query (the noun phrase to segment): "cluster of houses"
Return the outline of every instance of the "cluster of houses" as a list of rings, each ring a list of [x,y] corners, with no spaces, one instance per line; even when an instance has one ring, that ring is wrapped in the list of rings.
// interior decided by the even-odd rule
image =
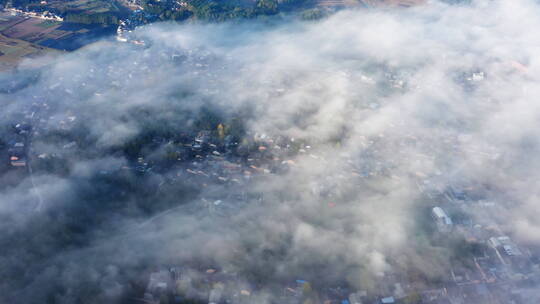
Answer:
[[[26,167],[27,163],[28,155],[27,157],[28,149],[28,145],[31,129],[32,128],[30,124],[21,121],[12,125],[11,133],[8,138],[7,142],[8,146],[7,153],[8,151],[8,158],[9,164],[13,167]]]
[[[27,157],[26,155],[27,151],[25,143],[25,138],[21,138],[20,140],[13,142],[10,143],[10,146],[8,151],[9,155],[9,159],[11,166],[16,167],[25,167],[26,165],[26,161]]]
[[[155,16],[147,13],[141,9],[133,10],[129,18],[122,20],[120,20],[117,29],[116,40],[120,42],[126,42],[141,46],[145,46],[147,42],[133,35],[133,31],[139,26],[143,25],[147,22],[151,20],[155,19]]]
[[[10,133],[5,135],[4,141],[8,143],[7,155],[9,163],[12,167],[26,167],[31,156],[36,156],[35,161],[39,160],[48,159],[54,156],[59,156],[60,151],[64,151],[70,154],[77,144],[73,141],[66,141],[60,146],[61,150],[52,151],[30,151],[29,147],[32,141],[36,136],[40,136],[52,130],[68,131],[69,132],[75,123],[77,117],[71,113],[48,115],[50,108],[49,104],[45,102],[35,102],[27,106],[23,106],[22,111],[11,115],[19,119],[11,124]]]
[[[466,299],[475,299],[476,303],[522,303],[520,292],[511,286],[515,280],[522,280],[532,273],[526,271],[527,264],[532,271],[529,255],[507,237],[496,237],[489,240],[490,251],[472,261],[476,267],[469,269],[454,267],[447,280],[439,289],[415,289],[405,280],[391,280],[385,277],[388,282],[378,282],[382,285],[390,285],[384,288],[387,294],[369,295],[364,291],[355,291],[342,286],[340,291],[318,290],[320,303],[329,304],[429,303],[449,304],[454,303],[469,303]],[[179,167],[173,179],[188,180],[202,187],[212,184],[235,185],[234,189],[241,189],[252,180],[264,175],[282,172],[298,165],[294,155],[302,155],[324,162],[324,158],[317,154],[315,147],[307,143],[299,143],[296,139],[279,136],[275,137],[264,134],[250,134],[247,140],[240,141],[226,135],[219,139],[219,132],[201,131],[185,138],[175,151],[178,161],[186,166]],[[195,277],[206,282],[205,292],[200,292],[200,283],[193,284],[193,270],[188,271],[189,275],[183,274],[180,267],[174,267],[174,270],[160,270],[152,275],[149,281],[145,299],[153,303],[160,303],[164,294],[171,296],[178,303],[186,303],[186,286],[194,287],[187,294],[200,300],[204,303],[255,303],[256,295],[261,292],[256,286],[246,287],[245,283],[239,284],[237,276],[213,268],[206,271],[200,270]],[[464,205],[479,195],[468,188],[451,185],[438,193],[437,199],[448,199],[445,204],[431,208],[432,218],[442,237],[461,233],[463,229],[477,229],[453,220],[445,205],[452,204],[458,206]],[[307,298],[305,281],[300,280],[296,282],[289,282],[273,294],[280,303],[304,303]],[[367,165],[376,165],[376,161],[358,166],[348,155],[341,155],[348,163],[349,174],[343,173],[345,179],[375,177],[382,174],[388,174],[388,167]],[[203,201],[203,205],[212,212],[217,213],[227,205],[238,205],[244,198],[234,197],[229,204],[228,198],[213,197],[209,194]],[[314,195],[322,197],[331,197],[337,188],[330,183],[314,183],[310,185]],[[178,286],[184,286],[184,291],[177,293]],[[516,271],[522,271],[522,276],[515,276]],[[492,297],[497,297],[500,302],[494,302]],[[330,180],[340,181],[337,177]],[[369,153],[364,155],[369,159]],[[424,191],[429,192],[426,186]],[[505,287],[499,288],[502,283]]]
[[[383,280],[378,284],[387,285],[381,290],[386,290],[386,294],[376,294],[362,290],[357,290],[344,286],[321,286],[316,282],[312,282],[301,279],[293,279],[274,284],[269,287],[244,281],[238,273],[215,267],[203,268],[205,267],[193,268],[182,266],[163,266],[150,273],[143,300],[149,303],[159,304],[168,303],[180,304],[184,303],[233,304],[269,303],[296,304],[312,303],[317,304],[384,304],[403,303],[450,304],[457,303],[461,304],[472,303],[488,304],[501,303],[507,304],[530,303],[520,290],[511,283],[503,283],[493,284],[486,282],[476,282],[448,283],[438,288],[416,288],[412,291],[410,283],[406,288],[400,283],[391,284],[392,277],[388,283]]]
[[[470,267],[456,264],[451,266],[451,271],[448,275],[448,281],[445,285],[446,293],[436,293],[427,303],[487,303],[537,303],[538,298],[534,298],[519,286],[530,284],[535,284],[540,277],[540,265],[534,262],[534,254],[524,247],[519,245],[509,236],[505,235],[495,222],[490,219],[491,214],[497,207],[497,202],[480,199],[479,190],[469,187],[462,188],[455,185],[448,187],[437,195],[432,194],[438,192],[432,190],[431,195],[438,200],[440,205],[431,209],[432,220],[442,238],[463,238],[472,244],[480,244],[479,249],[470,260]],[[475,217],[454,221],[447,210],[457,214],[481,213],[481,217]],[[425,193],[430,191],[424,189]]]
[[[178,181],[191,183],[202,188],[212,185],[234,186],[240,196],[228,198],[207,196],[202,199],[203,205],[214,213],[245,200],[246,192],[242,190],[253,180],[266,175],[286,172],[297,166],[298,154],[322,163],[327,162],[317,151],[314,143],[303,142],[287,136],[271,136],[267,134],[249,134],[242,138],[237,138],[224,131],[225,127],[220,123],[215,130],[203,130],[188,134],[173,143],[159,138],[153,138],[155,144],[168,151],[167,157],[172,157],[175,164],[165,171],[172,173],[166,176],[171,183]],[[536,270],[530,262],[530,253],[516,244],[512,239],[501,234],[482,239],[491,249],[485,256],[475,257],[472,269],[453,269],[448,281],[437,289],[419,290],[417,297],[412,297],[413,289],[403,280],[387,281],[384,293],[374,296],[364,291],[350,290],[345,287],[324,288],[318,294],[321,303],[330,304],[430,303],[519,303],[519,292],[511,286],[513,282],[526,280]],[[238,275],[218,268],[194,269],[174,266],[158,270],[150,275],[144,298],[149,303],[161,303],[164,298],[175,303],[185,303],[188,298],[195,298],[209,303],[256,303],[256,297],[260,292],[259,287],[241,281]],[[341,158],[345,170],[321,182],[314,182],[310,185],[313,196],[326,198],[339,195],[336,184],[354,179],[365,179],[382,176],[399,179],[393,169],[399,166],[399,154],[385,162],[383,155],[388,148],[382,138],[387,135],[381,134],[372,138],[358,138],[357,144],[362,147],[359,161],[349,155],[332,155]],[[436,188],[436,178],[417,171],[418,188],[420,192],[433,199],[447,200],[430,209],[433,221],[443,237],[455,233],[468,233],[473,236],[479,228],[475,225],[465,225],[449,216],[452,206],[465,209],[476,193],[468,188],[454,185]],[[31,128],[29,124],[21,122],[14,125],[15,135],[13,140],[9,142],[10,164],[16,166],[26,166],[28,138]],[[292,282],[285,282],[274,295],[282,303],[303,303],[310,297],[311,283],[300,279]],[[71,113],[47,117],[46,124],[62,130],[70,130],[77,118]],[[127,167],[143,174],[151,172],[156,161],[151,156],[141,155]],[[394,155],[417,143],[417,138],[404,136],[398,143],[400,147]],[[398,77],[388,76],[395,88],[401,88],[406,84]],[[190,56],[181,54],[170,57],[174,61],[190,60]],[[471,81],[480,81],[486,76],[480,72],[471,75]],[[76,148],[76,143],[70,140],[61,147],[67,150]],[[130,30],[131,24],[124,23],[119,34]],[[204,70],[205,61],[199,60],[200,70]],[[418,154],[419,159],[430,157]],[[27,112],[30,120],[35,115]],[[498,302],[491,300],[496,295]],[[411,156],[404,152],[403,157]],[[486,208],[492,205],[485,203]],[[487,156],[493,158],[491,152]],[[376,109],[376,105],[369,107]]]
[[[161,267],[150,273],[147,286],[142,300],[148,303],[173,303],[178,304],[187,303],[230,304],[271,303],[294,304],[312,303],[337,304],[382,304],[399,303],[398,299],[391,295],[383,297],[373,297],[363,290],[355,291],[345,287],[337,286],[318,288],[314,286],[316,282],[310,282],[303,279],[286,280],[280,284],[275,284],[270,288],[263,288],[259,285],[243,281],[238,273],[217,268],[194,268],[179,266]]]

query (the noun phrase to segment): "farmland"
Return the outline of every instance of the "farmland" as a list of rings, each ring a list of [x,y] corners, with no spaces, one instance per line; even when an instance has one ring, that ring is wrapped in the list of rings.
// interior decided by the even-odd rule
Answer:
[[[42,55],[46,53],[50,53],[59,52],[49,48],[37,45],[18,39],[12,39],[0,34],[0,71],[11,68],[17,64],[21,60],[25,58],[29,58],[38,56]]]
[[[63,1],[52,1],[47,4],[47,8],[53,10],[69,12],[70,11],[75,11],[84,12],[89,15],[93,14],[111,12],[117,12],[121,10],[114,1],[109,2],[109,1],[83,0],[76,0],[67,2]]]
[[[81,47],[107,34],[114,32],[114,27],[104,27],[96,25],[74,24],[24,16],[14,16],[6,12],[0,12],[0,66],[11,66],[15,63],[23,58],[42,54],[53,49],[65,51],[71,51]]]
[[[58,31],[59,23],[55,24],[51,24],[51,21],[34,18],[16,16],[5,22],[5,25],[0,25],[2,34],[8,37],[22,40],[38,44],[46,39],[52,38],[55,39],[59,39],[69,34],[70,33]]]
[[[55,0],[46,1],[30,0],[0,0],[0,6],[11,7],[25,11],[41,13],[44,12],[49,12],[67,20],[71,18],[78,19],[86,19],[87,23],[94,23],[109,24],[117,22],[118,18],[126,17],[130,10],[118,2],[114,1],[98,0],[73,0],[69,1]],[[107,16],[109,19],[104,22],[103,17]]]
[[[35,18],[19,16],[11,16],[6,13],[0,13],[0,33],[9,38],[18,39],[44,46],[65,50],[74,50],[84,45],[83,40],[87,39],[91,40],[92,37],[107,33],[111,28],[94,25],[65,23],[51,20],[44,20],[39,18]]]

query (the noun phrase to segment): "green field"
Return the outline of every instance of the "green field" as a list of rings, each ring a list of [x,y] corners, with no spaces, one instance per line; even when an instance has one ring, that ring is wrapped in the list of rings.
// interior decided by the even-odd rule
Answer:
[[[8,69],[13,67],[17,65],[21,60],[25,58],[34,57],[46,54],[46,53],[51,54],[59,53],[61,52],[44,47],[40,46],[24,41],[17,39],[12,39],[4,36],[0,34],[0,71]]]
[[[65,11],[75,10],[79,11],[83,11],[88,14],[99,13],[111,12],[115,12],[119,11],[118,7],[113,4],[112,2],[99,0],[78,0],[70,2],[63,2],[57,3],[53,2],[53,6],[59,5],[64,6]]]
[[[48,28],[61,24],[61,22],[52,20],[46,20],[41,23],[35,25],[37,26],[45,28]]]

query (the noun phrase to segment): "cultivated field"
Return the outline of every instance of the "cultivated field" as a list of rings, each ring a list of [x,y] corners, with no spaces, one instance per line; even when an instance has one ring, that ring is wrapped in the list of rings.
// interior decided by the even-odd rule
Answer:
[[[20,39],[29,42],[38,44],[47,39],[59,39],[71,34],[70,32],[56,30],[60,27],[60,23],[48,20],[38,19],[40,18],[18,17],[19,16],[12,18],[15,20],[10,20],[6,22],[6,25],[0,23],[1,33],[5,36],[16,39]]]
[[[23,16],[15,16],[8,12],[0,12],[0,69],[11,67],[24,58],[41,55],[54,49],[65,50],[71,51],[91,42],[105,33],[109,30],[90,25],[72,24],[38,18]]]
[[[0,71],[8,69],[16,66],[18,62],[25,58],[30,58],[38,56],[43,55],[50,52],[55,52],[57,51],[48,48],[37,45],[18,39],[14,39],[6,37],[0,34]]]
[[[0,12],[0,33],[6,37],[21,40],[42,46],[47,47],[70,51],[78,48],[93,41],[98,37],[114,32],[115,28],[106,28],[95,25],[88,25],[60,22],[38,18],[19,16],[13,16],[6,12]]]
[[[50,9],[69,12],[70,11],[83,11],[87,14],[92,14],[110,12],[118,12],[121,8],[117,5],[115,1],[89,0],[76,0],[67,2],[65,1],[49,1],[46,6]]]

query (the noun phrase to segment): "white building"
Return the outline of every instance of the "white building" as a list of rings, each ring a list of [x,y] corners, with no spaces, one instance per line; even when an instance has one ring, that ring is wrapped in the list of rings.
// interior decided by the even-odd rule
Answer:
[[[498,237],[491,237],[489,240],[490,245],[496,250],[501,249],[502,252],[509,256],[519,256],[523,255],[523,254],[520,249],[516,246],[508,236],[502,236]]]
[[[442,232],[448,232],[452,230],[453,224],[452,220],[451,219],[442,208],[438,207],[435,207],[432,209],[432,213],[437,225],[438,229]]]

